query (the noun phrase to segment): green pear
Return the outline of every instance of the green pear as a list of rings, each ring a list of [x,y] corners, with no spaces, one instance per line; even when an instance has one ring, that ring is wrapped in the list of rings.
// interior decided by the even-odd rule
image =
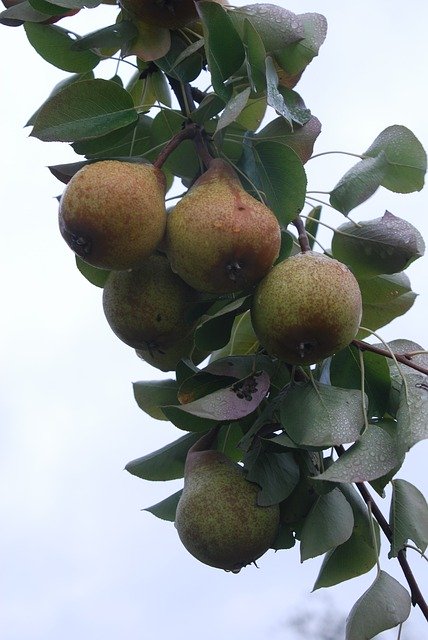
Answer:
[[[112,271],[107,278],[103,293],[103,307],[106,318],[113,332],[126,344],[136,349],[146,350],[154,355],[160,347],[164,348],[187,336],[193,329],[195,322],[193,315],[195,305],[199,298],[199,294],[173,273],[165,256],[158,254],[149,257],[139,269],[127,271]]]
[[[238,573],[242,567],[254,562],[270,548],[277,536],[280,514],[278,505],[268,506],[261,506],[257,504],[258,485],[247,481],[242,467],[217,450],[209,449],[215,437],[212,431],[201,437],[189,450],[185,465],[184,488],[176,509],[175,527],[184,546],[197,559],[210,566]]]
[[[281,242],[280,226],[272,211],[245,191],[235,172],[225,160],[213,159],[207,170],[193,185],[168,216],[166,238],[166,249],[173,270],[190,285],[198,291],[217,294],[230,293],[249,288],[261,280],[272,266],[278,256]]]
[[[308,251],[290,257],[275,266],[259,284],[254,295],[251,311],[252,322],[256,335],[268,353],[294,365],[308,365],[318,362],[344,348],[354,339],[358,331],[362,312],[361,294],[358,283],[352,273],[343,263],[312,251]]]
[[[166,180],[162,171],[151,164],[135,163],[107,160],[86,165],[73,176],[65,189],[60,201],[59,214],[59,223],[61,234],[76,254],[93,266],[106,269],[122,270],[135,268],[142,264],[156,249],[163,237],[166,225],[166,215],[165,202]]]

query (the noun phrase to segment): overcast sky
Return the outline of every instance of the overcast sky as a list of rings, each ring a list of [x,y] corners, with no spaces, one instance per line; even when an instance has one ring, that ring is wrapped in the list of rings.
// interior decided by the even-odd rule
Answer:
[[[140,510],[176,491],[181,482],[147,483],[122,471],[128,461],[149,452],[182,435],[166,422],[152,421],[134,404],[131,381],[165,376],[141,362],[132,351],[113,336],[103,316],[100,290],[90,286],[75,269],[73,256],[59,235],[56,197],[62,189],[45,166],[77,159],[67,145],[32,140],[23,125],[65,73],[50,67],[29,47],[22,29],[0,28],[1,110],[0,128],[2,273],[0,404],[1,419],[0,444],[0,626],[3,640],[53,640],[145,638],[261,640],[292,637],[287,630],[287,620],[299,610],[328,608],[332,617],[345,615],[355,600],[374,579],[374,572],[332,589],[310,593],[320,565],[320,558],[300,565],[298,550],[265,554],[258,569],[251,567],[234,576],[199,564],[181,546],[173,526]],[[326,14],[330,31],[318,58],[310,65],[297,89],[324,126],[315,151],[337,150],[363,152],[383,128],[393,124],[407,125],[428,148],[426,49],[427,3],[421,0],[344,3],[337,0],[293,0],[277,3],[297,13],[316,11]],[[380,331],[384,339],[409,338],[426,346],[428,295],[426,257],[410,266],[408,273],[419,296],[410,313]],[[428,238],[428,191],[403,197],[381,189],[368,203],[353,211],[354,220],[378,217],[387,209],[411,222]],[[310,189],[329,190],[355,159],[328,155],[308,163]],[[399,475],[427,491],[425,442],[413,449]],[[99,9],[62,23],[83,34],[97,28]],[[401,640],[422,639],[427,627],[417,609]],[[428,596],[427,565],[415,553],[409,557],[421,586]],[[383,552],[383,568],[405,583],[394,561],[388,561]],[[326,212],[332,225],[342,222],[340,216]],[[104,7],[104,25],[114,11]]]

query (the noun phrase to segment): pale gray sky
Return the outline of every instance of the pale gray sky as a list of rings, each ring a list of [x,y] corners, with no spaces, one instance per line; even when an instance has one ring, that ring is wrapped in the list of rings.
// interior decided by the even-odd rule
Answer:
[[[289,638],[283,623],[297,608],[326,606],[344,615],[375,577],[373,572],[332,589],[310,593],[320,564],[319,558],[300,565],[297,549],[264,556],[257,571],[253,566],[235,576],[199,564],[182,548],[173,526],[139,510],[176,491],[180,482],[148,484],[122,471],[125,463],[182,435],[174,426],[149,419],[134,403],[131,381],[165,377],[143,363],[111,333],[102,313],[100,290],[90,286],[75,269],[73,256],[58,233],[56,199],[62,188],[45,167],[76,158],[67,145],[38,142],[22,126],[65,72],[49,67],[28,45],[23,30],[0,27],[0,49],[2,92],[0,139],[2,144],[0,190],[2,218],[2,286],[0,400],[0,500],[3,525],[0,529],[0,622],[3,640],[52,640],[146,638],[259,640]],[[297,13],[316,11],[324,13],[329,21],[328,39],[296,88],[324,126],[315,152],[333,150],[364,151],[381,130],[392,124],[406,124],[428,148],[426,53],[427,4],[421,0],[344,3],[338,1],[294,0],[277,3]],[[380,331],[386,340],[402,337],[427,345],[428,294],[426,257],[410,266],[408,273],[419,296],[411,312]],[[355,219],[379,217],[386,209],[414,223],[428,239],[427,192],[402,196],[382,190],[352,214]],[[311,189],[329,190],[354,160],[343,156],[325,156],[307,164]],[[425,442],[414,448],[399,475],[427,491]],[[97,27],[98,10],[85,12],[67,24],[83,33]],[[428,595],[427,565],[415,554],[409,557],[422,587]],[[412,611],[408,637],[422,638],[427,628],[418,611]],[[383,553],[383,568],[405,583],[394,561],[388,561]],[[341,222],[341,215],[328,212],[332,225]],[[111,8],[103,8],[105,16],[112,14]]]

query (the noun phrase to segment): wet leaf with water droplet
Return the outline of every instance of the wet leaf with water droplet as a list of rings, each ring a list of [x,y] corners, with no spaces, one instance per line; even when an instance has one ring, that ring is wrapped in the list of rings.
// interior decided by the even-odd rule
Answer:
[[[259,34],[268,53],[274,51],[279,50],[292,43],[301,41],[305,36],[305,31],[302,20],[295,14],[282,7],[272,4],[266,4],[259,3],[234,8],[230,13],[231,20],[242,37],[243,37],[245,21],[249,21]]]
[[[423,554],[428,546],[428,508],[426,500],[423,494],[412,484],[405,480],[397,479],[392,481],[393,491],[390,509],[390,525],[392,532],[391,550],[388,557],[396,557],[399,551],[404,548],[408,540],[412,540]]]
[[[334,257],[347,265],[358,276],[365,276],[396,273],[405,269],[415,260],[422,256],[425,250],[425,244],[422,236],[412,224],[386,211],[383,217],[357,223],[347,222],[337,228],[332,238],[332,251]]]
[[[400,583],[387,573],[381,570],[373,583],[369,588],[357,601],[353,607],[347,619],[346,626],[346,640],[370,640],[383,631],[394,627],[405,621],[410,614],[411,606],[411,599],[409,593]]]
[[[357,439],[364,425],[364,416],[361,391],[353,389],[343,389],[320,383],[306,382],[290,386],[282,401],[280,410],[281,424],[293,441],[302,446],[325,447],[352,442]]]
[[[413,446],[423,439],[428,438],[428,376],[412,370],[412,372],[405,375],[405,382],[402,383],[400,391],[398,408],[396,416],[397,420],[397,439],[400,452],[405,453]]]
[[[300,474],[298,466],[294,459],[292,454],[288,452],[277,453],[266,450],[263,444],[259,444],[246,454],[244,461],[245,466],[248,470],[247,479],[259,485],[261,489],[258,494],[257,501],[259,505],[266,506],[277,504],[288,497],[298,483]]]

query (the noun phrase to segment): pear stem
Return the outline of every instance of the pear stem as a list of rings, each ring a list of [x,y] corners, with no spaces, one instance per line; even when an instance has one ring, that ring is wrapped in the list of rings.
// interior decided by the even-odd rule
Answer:
[[[161,168],[169,156],[184,140],[193,139],[197,134],[200,128],[198,124],[192,123],[187,123],[184,128],[172,137],[159,154],[155,161],[154,160],[153,165],[159,169]]]
[[[198,130],[193,140],[197,153],[200,159],[207,169],[211,163],[214,158],[211,155],[207,147],[206,141],[203,135],[201,130]]]
[[[298,240],[302,253],[305,253],[311,251],[311,248],[309,239],[303,222],[299,215],[292,221],[298,232]]]

